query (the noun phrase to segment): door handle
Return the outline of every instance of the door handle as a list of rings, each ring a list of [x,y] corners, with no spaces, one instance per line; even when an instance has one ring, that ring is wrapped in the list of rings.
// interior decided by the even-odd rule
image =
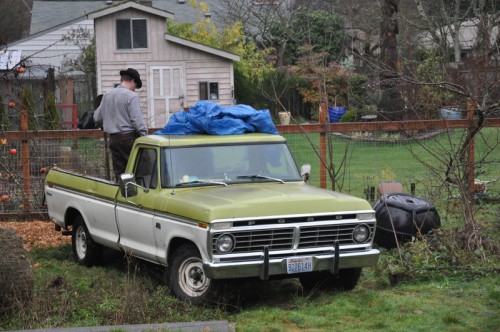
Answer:
[[[161,224],[157,222],[155,226],[157,229],[161,229]]]

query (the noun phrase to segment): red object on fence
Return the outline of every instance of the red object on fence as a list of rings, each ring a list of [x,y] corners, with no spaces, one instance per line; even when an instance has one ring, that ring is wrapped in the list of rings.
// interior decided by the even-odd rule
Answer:
[[[66,109],[71,108],[72,112],[72,117],[71,121],[61,121],[61,125],[67,125],[67,124],[71,125],[72,129],[77,129],[78,121],[78,108],[77,104],[57,104],[56,107],[60,109]]]

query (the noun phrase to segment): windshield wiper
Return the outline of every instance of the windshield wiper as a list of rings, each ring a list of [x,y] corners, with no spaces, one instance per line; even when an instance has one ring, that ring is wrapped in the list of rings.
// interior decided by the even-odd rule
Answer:
[[[265,179],[274,181],[279,182],[284,184],[285,183],[284,180],[276,178],[260,175],[242,175],[235,178],[240,179],[249,179],[253,180],[260,179]]]
[[[228,184],[224,182],[219,181],[201,180],[192,180],[194,181],[183,182],[176,184],[176,187],[179,187],[184,185],[197,184],[214,184],[219,185],[228,186]]]

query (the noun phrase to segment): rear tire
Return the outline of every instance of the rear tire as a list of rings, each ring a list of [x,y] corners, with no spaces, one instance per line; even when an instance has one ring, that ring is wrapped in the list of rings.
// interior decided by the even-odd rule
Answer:
[[[362,272],[362,268],[352,268],[350,269],[341,269],[337,275],[334,275],[326,271],[310,274],[312,275],[306,275],[299,277],[303,289],[309,291],[315,289],[338,290],[344,290],[346,291],[354,289],[359,281]]]
[[[169,268],[169,282],[172,293],[180,299],[192,304],[199,304],[208,302],[214,298],[218,284],[218,280],[213,280],[206,276],[200,254],[197,248],[192,245],[183,245],[174,252],[171,266]]]
[[[74,220],[72,230],[72,249],[74,258],[77,263],[84,265],[89,267],[95,265],[100,261],[102,254],[102,246],[98,244],[93,241],[86,225],[81,215],[78,215]]]

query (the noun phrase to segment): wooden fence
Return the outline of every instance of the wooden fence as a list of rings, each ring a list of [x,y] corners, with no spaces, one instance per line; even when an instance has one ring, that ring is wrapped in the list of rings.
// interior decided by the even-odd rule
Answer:
[[[2,198],[2,211],[0,211],[0,220],[23,220],[37,218],[46,219],[46,212],[43,196],[43,183],[45,167],[64,159],[64,150],[59,151],[55,159],[45,158],[49,154],[57,150],[48,145],[43,149],[37,149],[38,156],[34,156],[33,146],[40,146],[43,142],[56,141],[72,142],[71,150],[78,151],[81,140],[99,142],[99,146],[95,148],[96,157],[99,161],[98,167],[98,176],[109,177],[109,162],[107,151],[104,147],[104,136],[102,130],[69,130],[33,131],[27,130],[28,126],[26,114],[21,112],[21,130],[4,132],[4,137],[7,141],[4,147],[4,159],[0,163],[3,168],[0,172],[0,189],[0,193],[11,197],[16,203],[6,209]],[[458,120],[432,120],[395,122],[385,121],[342,123],[326,123],[326,106],[320,110],[320,123],[299,125],[295,124],[276,126],[280,134],[292,135],[297,134],[319,134],[319,144],[320,168],[320,187],[327,188],[327,168],[327,133],[372,132],[406,132],[446,130],[460,128],[465,129],[470,128],[474,120],[471,115],[468,119]],[[468,153],[470,172],[470,189],[474,183],[474,142],[468,146]],[[489,118],[485,120],[484,127],[500,127],[500,118]],[[12,146],[16,147],[17,156],[9,155]],[[45,156],[41,162],[36,161],[40,154]],[[11,168],[20,173],[17,177],[12,173]],[[152,133],[162,128],[149,129],[149,133]],[[9,187],[1,186],[5,179],[5,183],[10,183]],[[10,160],[14,157],[18,159]]]

